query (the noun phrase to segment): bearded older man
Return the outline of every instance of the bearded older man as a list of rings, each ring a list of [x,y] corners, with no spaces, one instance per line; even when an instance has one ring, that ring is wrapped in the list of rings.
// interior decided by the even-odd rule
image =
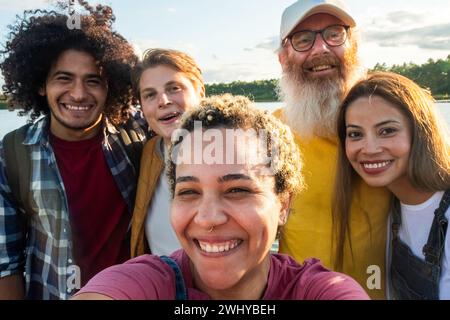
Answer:
[[[280,252],[289,254],[299,261],[309,257],[319,257],[326,266],[337,269],[354,277],[368,292],[372,298],[385,298],[385,253],[388,212],[388,196],[386,190],[370,188],[361,181],[355,181],[358,187],[352,198],[352,206],[349,224],[351,233],[345,244],[344,257],[337,256],[335,232],[339,224],[333,220],[333,206],[332,202],[337,156],[336,114],[340,103],[348,90],[364,73],[358,58],[358,42],[356,32],[356,23],[342,2],[329,0],[300,0],[285,9],[281,22],[279,58],[283,73],[280,83],[280,92],[286,107],[276,112],[296,133],[296,141],[302,152],[304,159],[304,173],[307,189],[295,198],[292,205],[293,211],[281,235],[280,242]],[[366,227],[368,218],[370,227]]]

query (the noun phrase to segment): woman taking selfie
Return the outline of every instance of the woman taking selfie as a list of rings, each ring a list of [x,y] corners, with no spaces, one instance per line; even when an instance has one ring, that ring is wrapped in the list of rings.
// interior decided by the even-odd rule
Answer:
[[[182,248],[168,257],[144,255],[108,269],[99,274],[80,291],[76,299],[183,299],[196,300],[219,299],[288,299],[369,299],[363,289],[350,277],[325,269],[317,259],[309,259],[300,265],[287,255],[269,253],[279,228],[286,222],[291,197],[302,188],[300,155],[289,128],[272,116],[253,107],[247,98],[225,95],[204,100],[199,108],[193,109],[184,116],[176,142],[172,146],[167,167],[170,188],[172,193],[171,222]]]

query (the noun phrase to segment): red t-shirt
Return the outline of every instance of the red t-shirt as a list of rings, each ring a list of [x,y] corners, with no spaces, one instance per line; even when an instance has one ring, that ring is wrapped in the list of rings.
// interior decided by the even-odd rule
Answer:
[[[360,285],[349,276],[328,270],[316,259],[308,259],[301,265],[287,255],[281,254],[270,254],[270,268],[267,285],[262,300],[366,300],[370,298]],[[175,299],[175,276],[173,270],[156,255],[142,255],[123,264],[111,267],[101,272],[77,293],[98,293],[120,300],[153,300],[157,299],[170,300]],[[194,287],[193,279],[188,256],[183,250],[179,250],[170,255],[180,267],[188,293],[188,300],[209,300],[209,296]]]
[[[102,148],[103,133],[99,133],[95,138],[79,141],[65,141],[51,134],[50,141],[54,151],[58,167],[65,189],[68,203],[75,262],[80,268],[82,285],[104,268],[126,261],[130,257],[129,250],[129,244],[125,239],[131,217],[128,212],[126,203],[122,196],[107,164]]]

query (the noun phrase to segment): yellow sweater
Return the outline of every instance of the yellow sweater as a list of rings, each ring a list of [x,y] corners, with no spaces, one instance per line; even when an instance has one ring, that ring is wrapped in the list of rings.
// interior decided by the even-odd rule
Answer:
[[[157,136],[154,137],[145,144],[141,158],[140,170],[135,205],[132,218],[131,235],[131,257],[135,257],[150,252],[145,234],[145,222],[149,206],[153,196],[159,178],[164,166],[163,161],[158,154],[156,149],[157,143],[159,143],[161,138]]]
[[[325,266],[331,269],[334,265],[332,245],[332,221],[331,206],[335,177],[337,158],[337,142],[317,137],[314,137],[306,142],[296,135],[296,142],[300,149],[304,163],[303,172],[307,188],[295,198],[292,206],[292,210],[280,240],[280,252],[289,254],[301,263],[305,259],[311,257],[319,258]],[[354,188],[354,196],[352,203],[351,221],[350,225],[351,231],[353,259],[347,244],[344,254],[344,272],[357,280],[373,299],[385,299],[385,262],[387,222],[389,201],[389,192],[383,188],[371,188],[360,180]],[[369,277],[374,274],[374,270],[380,270],[378,282]],[[371,226],[371,233],[370,231],[364,211],[369,215]],[[277,110],[274,115],[282,119],[282,110]],[[381,285],[381,289],[373,288],[378,283]],[[372,269],[374,265],[380,269]],[[369,288],[367,284],[369,278]]]

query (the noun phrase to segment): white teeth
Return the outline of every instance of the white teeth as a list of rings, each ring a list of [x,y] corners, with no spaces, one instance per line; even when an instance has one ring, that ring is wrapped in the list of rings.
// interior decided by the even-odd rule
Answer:
[[[81,111],[87,111],[89,108],[89,106],[77,106],[73,105],[65,104],[65,107],[70,110]]]
[[[375,169],[384,167],[388,165],[392,161],[385,161],[383,162],[378,163],[374,163],[368,164],[370,163],[365,163],[363,164],[364,168],[371,169]]]
[[[311,69],[316,72],[325,70],[330,69],[333,67],[329,65],[323,65],[319,66],[316,66]]]
[[[202,251],[204,251],[210,253],[226,252],[233,249],[234,248],[242,241],[239,240],[231,240],[233,241],[228,241],[223,243],[213,244],[200,241],[198,241]]]
[[[163,120],[167,120],[169,118],[176,117],[180,115],[180,113],[178,112],[173,112],[169,114],[168,114],[161,118],[159,119]]]

